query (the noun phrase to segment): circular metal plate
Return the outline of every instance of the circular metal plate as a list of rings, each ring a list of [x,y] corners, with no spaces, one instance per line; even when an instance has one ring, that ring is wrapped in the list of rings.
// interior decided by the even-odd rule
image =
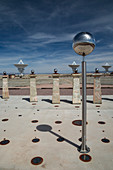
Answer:
[[[40,139],[39,138],[35,138],[31,140],[33,141],[31,142],[36,143],[40,141]]]
[[[79,155],[81,156],[79,157],[81,161],[86,162],[90,162],[92,158],[90,155],[86,154],[81,154],[83,155]]]
[[[75,120],[71,123],[74,125],[78,126],[82,126],[82,120]]]
[[[78,126],[82,126],[82,120],[75,120],[71,123],[74,125]],[[85,123],[88,124],[88,122]]]
[[[33,120],[30,122],[35,123],[39,122],[37,121],[39,120]]]
[[[97,112],[100,113],[99,109]]]
[[[59,142],[63,142],[65,139],[62,137],[58,137],[60,138],[57,138],[58,143]]]
[[[42,163],[43,162],[43,158],[39,157],[34,157],[31,161],[32,164],[34,165],[38,165]]]
[[[61,124],[63,122],[61,121],[55,121],[56,124]]]
[[[0,144],[1,145],[7,145],[10,141],[6,139],[5,139],[1,141]]]
[[[100,140],[105,143],[109,143],[111,141],[109,140],[110,139],[104,138]]]
[[[7,119],[2,119],[2,121],[8,121],[10,119],[5,118]]]
[[[100,121],[97,123],[101,124],[105,124],[105,122],[104,121]]]
[[[18,115],[20,117],[23,115]]]

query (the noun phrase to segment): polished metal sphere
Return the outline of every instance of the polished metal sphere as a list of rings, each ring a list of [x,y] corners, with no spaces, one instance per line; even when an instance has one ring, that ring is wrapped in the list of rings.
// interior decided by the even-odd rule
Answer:
[[[95,73],[99,73],[99,69],[97,68],[95,68]]]
[[[89,54],[94,50],[96,43],[95,44],[95,39],[91,33],[85,32],[81,32],[76,35],[75,36],[73,40],[73,48],[76,53],[80,55],[85,56]]]
[[[3,73],[3,75],[6,75],[7,74],[5,70]]]
[[[32,69],[31,72],[31,74],[34,74],[35,71]]]
[[[54,70],[55,75],[58,71],[58,69],[56,67]]]
[[[75,69],[75,73],[78,73],[78,69],[76,67]]]

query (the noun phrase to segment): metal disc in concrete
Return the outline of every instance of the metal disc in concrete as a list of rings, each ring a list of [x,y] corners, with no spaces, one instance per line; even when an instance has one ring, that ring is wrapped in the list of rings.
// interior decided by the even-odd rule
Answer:
[[[30,122],[35,123],[39,122],[37,121],[39,120],[33,120]]]
[[[31,140],[33,141],[31,142],[36,143],[40,141],[40,139],[39,138],[35,138]]]
[[[55,121],[56,124],[61,124],[63,122],[61,121]]]
[[[97,123],[101,124],[105,124],[105,122],[104,121],[100,121]]]
[[[1,145],[7,145],[10,141],[4,138],[5,139],[1,141],[0,144]]]
[[[60,138],[57,138],[58,143],[59,142],[63,142],[65,139],[62,137],[58,137]]]
[[[87,162],[91,161],[92,157],[90,155],[86,154],[81,154],[83,155],[79,155],[81,156],[79,157],[81,161],[86,162]]]
[[[105,143],[109,143],[111,141],[109,140],[110,139],[104,138],[100,140]]]
[[[10,119],[4,118],[6,119],[2,119],[2,121],[8,121]]]
[[[34,165],[38,165],[42,163],[43,162],[43,158],[39,157],[34,157],[31,161],[32,164]]]

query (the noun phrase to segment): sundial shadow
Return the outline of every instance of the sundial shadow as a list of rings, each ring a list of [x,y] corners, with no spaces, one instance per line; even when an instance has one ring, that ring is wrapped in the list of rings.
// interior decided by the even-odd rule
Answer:
[[[72,101],[70,100],[62,99],[59,101],[66,103],[72,104]]]
[[[41,100],[52,104],[52,100],[48,99],[43,99]]]
[[[102,100],[104,100],[113,101],[113,99],[109,98],[102,98]]]
[[[30,102],[30,98],[22,98],[22,100],[24,100],[28,102]]]
[[[86,100],[87,103],[92,103],[93,105],[93,100]],[[81,101],[82,103],[82,98]]]
[[[67,139],[62,136],[61,136],[58,134],[52,131],[52,127],[51,126],[46,124],[43,124],[38,126],[37,125],[36,129],[42,132],[49,132],[59,138],[63,138],[65,142],[66,142],[72,145],[78,149],[79,147],[80,149],[80,146]]]
[[[43,132],[50,132],[52,129],[52,127],[48,125],[44,124],[37,126],[36,129]]]
[[[93,105],[93,101],[91,100],[86,100],[87,103],[92,103]]]

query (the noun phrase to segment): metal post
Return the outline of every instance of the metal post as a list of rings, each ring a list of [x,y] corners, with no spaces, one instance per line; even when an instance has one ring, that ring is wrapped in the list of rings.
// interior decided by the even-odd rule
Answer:
[[[91,150],[87,147],[86,142],[86,63],[83,59],[82,64],[82,143],[79,149],[78,150],[82,153],[87,153]]]
[[[84,60],[86,55],[90,54],[94,49],[96,44],[95,41],[95,39],[91,33],[85,32],[81,32],[76,35],[75,36],[73,40],[73,48],[75,52],[79,55],[82,55],[83,56],[82,67],[82,143],[78,150],[78,151],[82,153],[86,153],[90,151],[91,150],[87,147],[86,142],[86,62]]]

